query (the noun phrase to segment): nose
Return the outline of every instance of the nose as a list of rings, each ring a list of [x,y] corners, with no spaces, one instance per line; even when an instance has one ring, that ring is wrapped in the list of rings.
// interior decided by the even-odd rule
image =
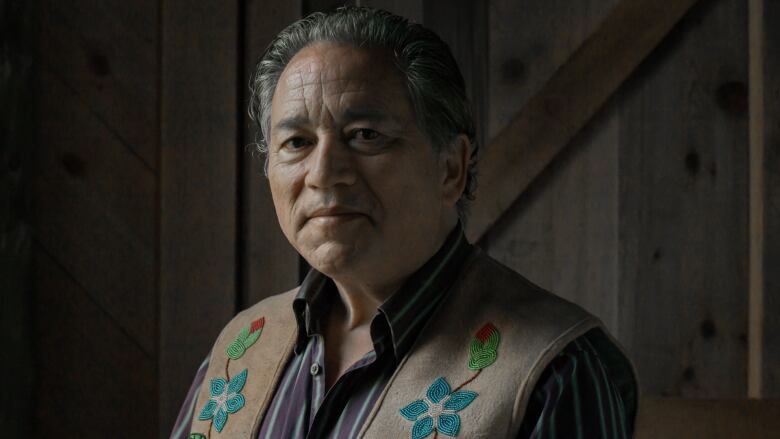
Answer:
[[[305,182],[307,186],[317,188],[330,188],[340,185],[352,185],[356,179],[356,172],[351,152],[348,146],[333,132],[319,136],[315,149],[308,157],[307,170]]]

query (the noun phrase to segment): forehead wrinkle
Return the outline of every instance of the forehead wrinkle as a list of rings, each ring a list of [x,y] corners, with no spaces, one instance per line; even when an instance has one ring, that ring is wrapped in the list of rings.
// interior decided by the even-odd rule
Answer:
[[[317,95],[321,93],[318,81],[320,78],[316,69],[317,62],[313,60],[303,63],[297,63],[290,66],[292,70],[287,76],[285,83],[287,87],[286,99],[283,103],[285,108],[284,111],[285,115],[289,117],[293,116],[299,119],[311,119],[312,113],[317,114]]]
[[[298,71],[296,74],[291,74],[291,78],[286,81],[286,92],[281,103],[283,112],[286,117],[299,116],[302,109],[304,114],[308,113],[305,94],[306,88]],[[297,81],[293,78],[298,77]]]
[[[290,64],[291,70],[286,75],[285,83],[287,87],[282,108],[286,116],[305,116],[314,124],[327,125],[344,119],[345,111],[351,108],[374,108],[383,112],[398,122],[409,122],[414,120],[413,114],[394,114],[402,110],[392,97],[402,93],[407,103],[408,96],[404,81],[400,75],[387,68],[385,60],[371,59],[365,60],[367,68],[354,70],[339,62],[326,62],[327,58],[313,54]],[[413,111],[409,105],[404,110]]]
[[[322,63],[315,60],[310,60],[301,65],[294,66],[294,75],[286,82],[294,87],[289,94],[294,100],[303,101],[303,110],[314,120],[319,119],[320,124],[326,124],[334,119],[330,101],[330,97],[342,94],[351,87],[352,79],[339,77],[340,73],[340,67],[337,63],[330,69],[324,67]]]

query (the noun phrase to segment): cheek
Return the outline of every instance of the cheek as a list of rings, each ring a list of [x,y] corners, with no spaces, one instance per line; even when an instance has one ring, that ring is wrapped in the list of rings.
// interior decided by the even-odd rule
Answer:
[[[269,184],[276,213],[279,220],[280,224],[285,231],[292,226],[294,219],[294,208],[297,195],[295,174],[286,170],[282,172],[278,169],[271,171],[269,168]]]
[[[395,163],[401,166],[390,166],[375,170],[373,174],[381,177],[374,179],[374,188],[384,207],[389,215],[409,219],[429,217],[434,210],[438,209],[441,199],[441,193],[437,191],[435,173],[417,163],[411,162]]]

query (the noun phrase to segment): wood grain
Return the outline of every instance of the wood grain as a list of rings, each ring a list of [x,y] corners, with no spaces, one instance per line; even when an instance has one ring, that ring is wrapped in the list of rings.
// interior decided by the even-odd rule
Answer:
[[[36,424],[40,436],[101,437],[120,435],[147,437],[157,433],[158,405],[156,396],[157,314],[156,256],[157,224],[158,64],[159,13],[155,0],[129,3],[125,2],[40,2],[40,23],[35,42],[40,59],[38,105],[39,122],[32,194],[34,212],[37,266],[35,292],[37,333],[33,345],[37,353]]]
[[[423,1],[417,0],[358,0],[355,4],[362,6],[366,6],[385,10],[397,15],[402,16],[414,22],[423,23]]]
[[[353,0],[302,0],[302,7],[303,15],[307,15],[310,13],[320,11],[329,11],[341,6],[348,5],[353,5],[357,3]]]
[[[684,0],[662,3],[651,0],[623,0],[611,12],[596,32],[587,40],[513,119],[511,123],[499,132],[488,144],[480,164],[480,185],[467,233],[471,240],[477,241],[541,172],[613,93],[696,0]]]
[[[154,172],[157,168],[157,93],[159,65],[157,55],[158,21],[158,6],[156,0],[145,0],[129,2],[118,0],[96,2],[87,0],[65,2],[45,0],[41,2],[41,50],[47,55],[42,58],[43,65],[76,91],[89,108],[127,148],[135,154]]]
[[[601,318],[617,337],[618,296],[617,283],[618,260],[617,256],[618,236],[617,211],[619,106],[610,101],[572,141],[568,149],[527,190],[483,238],[481,243],[492,256],[549,290],[581,305]],[[575,3],[536,1],[518,9],[512,1],[491,2],[491,64],[489,90],[491,115],[488,125],[495,127],[502,125],[532,96],[539,91],[555,72],[599,26],[617,2],[596,0]]]
[[[763,233],[763,356],[762,396],[780,399],[780,269],[780,192],[780,30],[777,25],[780,21],[780,4],[775,1],[763,1],[763,27],[765,34],[763,38],[763,89],[764,125],[763,144],[764,149],[763,168],[764,208]]]
[[[45,69],[41,77],[43,92],[39,104],[42,113],[47,115],[40,124],[40,147],[37,152],[34,187],[34,203],[36,218],[36,236],[41,245],[74,276],[97,303],[115,317],[124,330],[131,334],[149,355],[154,355],[156,349],[155,314],[156,294],[154,281],[155,175],[110,132],[79,97]]]
[[[239,113],[238,84],[238,5],[234,3],[199,2],[172,0],[163,3],[161,104],[160,217],[160,351],[159,374],[160,402],[160,436],[167,436],[197,368],[207,354],[221,329],[236,311],[237,165]]]
[[[489,67],[488,86],[490,103],[487,116],[487,138],[492,139],[505,127],[509,125],[521,109],[539,92],[555,73],[592,34],[597,31],[609,12],[618,4],[619,0],[570,2],[566,0],[526,0],[520,8],[516,2],[509,0],[494,0],[489,3],[490,26],[488,52]],[[588,75],[583,81],[590,80]]]
[[[0,432],[9,437],[31,437],[33,433],[33,421],[35,398],[35,362],[34,325],[32,285],[32,255],[33,229],[31,225],[30,186],[33,152],[36,148],[36,119],[38,102],[30,97],[30,91],[37,89],[37,75],[38,57],[35,46],[37,5],[31,2],[0,2],[0,39],[3,49],[0,53],[0,60],[4,73],[0,78],[0,99],[4,104],[0,109],[0,132],[4,138],[0,149],[0,343],[8,360],[0,363],[0,371],[6,393],[15,397],[0,400]]]
[[[694,438],[725,439],[740,438],[763,439],[776,438],[780,427],[780,400],[722,399],[698,399],[665,398],[661,399],[643,399],[640,403],[640,408],[635,437],[639,439],[653,439],[658,438],[681,439]]]
[[[621,332],[618,322],[623,309],[623,296],[631,292],[621,293],[617,284],[620,262],[617,254],[619,237],[618,210],[618,192],[619,106],[612,101],[573,140],[565,154],[554,162],[529,188],[481,241],[481,245],[494,257],[544,288],[580,305],[601,319],[613,335],[621,340],[628,335]]]
[[[42,249],[36,249],[35,272],[36,310],[37,326],[35,335],[36,357],[38,364],[51,366],[39,368],[37,374],[35,419],[36,437],[68,437],[91,438],[122,437],[153,437],[157,434],[156,375],[156,361],[143,351],[130,334],[121,330],[114,317],[93,300],[88,292],[60,265]]]
[[[747,14],[745,1],[721,0],[697,5],[624,88],[621,98],[620,141],[620,290],[625,301],[620,323],[621,332],[632,336],[624,340],[637,367],[645,395],[720,398],[745,397],[746,391],[748,269],[747,178],[748,163],[747,100]]]

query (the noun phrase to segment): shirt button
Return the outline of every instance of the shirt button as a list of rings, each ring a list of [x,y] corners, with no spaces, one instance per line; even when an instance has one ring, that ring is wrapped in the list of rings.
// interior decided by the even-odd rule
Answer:
[[[315,362],[315,363],[312,364],[310,368],[310,372],[312,376],[316,376],[320,373],[321,369],[319,364]]]

